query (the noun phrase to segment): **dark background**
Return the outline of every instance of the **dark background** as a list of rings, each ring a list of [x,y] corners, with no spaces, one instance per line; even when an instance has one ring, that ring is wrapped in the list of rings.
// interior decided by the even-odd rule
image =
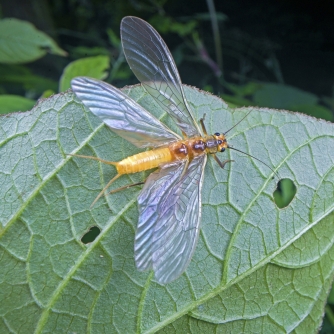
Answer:
[[[332,97],[334,76],[334,7],[332,1],[250,1],[219,1],[214,2],[216,12],[225,17],[218,22],[221,35],[224,80],[238,84],[243,84],[249,80],[267,81],[288,84],[319,95]],[[207,2],[190,0],[146,1],[114,0],[116,1],[94,0],[45,1],[40,0],[1,0],[2,17],[17,17],[34,23],[37,27],[55,38],[61,47],[69,52],[69,57],[65,59],[50,56],[53,61],[43,59],[31,65],[42,75],[57,80],[67,62],[74,59],[70,51],[74,46],[83,45],[92,47],[97,45],[109,48],[106,29],[110,28],[118,35],[121,18],[127,15],[136,15],[150,22],[153,16],[169,17],[178,22],[186,22],[191,19],[197,19],[198,14],[208,13]],[[196,55],[184,45],[185,41],[176,33],[161,33],[172,52],[180,49],[184,53],[182,61],[178,64],[183,82],[200,87],[210,84],[216,94],[225,89],[214,81],[214,75],[210,76],[210,68],[204,64],[194,60]],[[215,53],[210,18],[198,21],[196,29],[210,56],[215,60]]]

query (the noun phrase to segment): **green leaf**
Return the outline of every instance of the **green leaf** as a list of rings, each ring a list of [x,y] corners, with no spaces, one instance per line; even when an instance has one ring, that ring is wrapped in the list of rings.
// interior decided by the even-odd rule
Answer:
[[[223,101],[226,101],[230,107],[248,106],[252,106],[254,104],[251,100],[244,98],[240,96],[235,96],[226,94],[222,94],[219,96],[225,100]]]
[[[330,293],[328,297],[328,303],[333,304],[334,304],[334,293],[333,284],[330,292]]]
[[[13,64],[27,63],[43,57],[47,52],[65,57],[68,54],[58,46],[55,41],[43,32],[36,29],[31,23],[13,18],[8,18],[0,20],[0,63]]]
[[[198,24],[199,23],[195,20],[189,20],[188,22],[182,23],[178,22],[172,18],[171,17],[159,15],[158,14],[152,17],[151,16],[150,22],[153,26],[158,28],[156,29],[163,33],[173,32],[178,34],[179,36],[183,37],[192,34],[195,30]]]
[[[289,179],[281,179],[279,183],[277,188],[274,193],[274,199],[276,204],[279,208],[283,208],[287,206],[291,201],[296,193],[296,189],[293,182]]]
[[[293,106],[290,108],[291,110],[301,112],[314,117],[321,118],[329,121],[333,121],[334,119],[333,114],[329,108],[319,105],[305,104],[301,104],[303,105],[297,105]]]
[[[31,109],[34,105],[36,101],[20,96],[14,95],[13,95],[0,95],[0,114],[11,113],[9,112],[20,111],[26,111]]]
[[[256,82],[248,82],[248,83],[244,85],[240,85],[232,84],[224,82],[224,86],[227,88],[236,95],[242,97],[248,96],[252,95],[260,89],[260,90],[264,88],[262,87],[264,86]],[[266,84],[264,87],[267,87]]]
[[[194,333],[288,333],[316,333],[322,321],[324,306],[333,278],[334,149],[333,124],[296,113],[252,108],[252,112],[227,135],[230,145],[260,159],[271,166],[281,177],[293,180],[297,191],[291,203],[284,209],[277,208],[272,197],[278,180],[270,169],[258,161],[231,149],[220,158],[235,160],[222,171],[211,157],[207,162],[202,193],[202,227],[198,245],[187,271],[177,280],[165,286],[155,283],[153,272],[140,272],[135,268],[133,249],[138,214],[136,200],[140,189],[135,187],[101,198],[93,209],[89,208],[95,197],[115,173],[114,167],[93,161],[69,156],[66,153],[92,155],[114,162],[139,151],[135,147],[118,137],[89,112],[69,91],[39,102],[31,112],[17,113],[0,118],[0,210],[1,224],[0,289],[1,311],[0,332],[35,333],[115,333],[153,332]],[[219,98],[185,86],[185,92],[197,120],[205,113],[208,132],[225,131],[237,123],[251,109],[247,108],[232,110]],[[127,90],[131,97],[168,124],[172,123],[152,99],[138,86]],[[101,231],[92,243],[85,244],[80,239],[95,226]],[[113,185],[113,189],[143,178],[139,175],[121,177]]]
[[[284,109],[289,109],[294,106],[299,105],[315,105],[318,101],[318,97],[312,93],[306,92],[297,88],[291,86],[273,83],[263,83],[260,87],[254,94],[254,101],[256,105],[275,108]]]
[[[316,117],[331,121],[334,119],[333,114],[329,108],[319,105],[319,98],[313,94],[291,86],[272,83],[266,83],[261,85],[257,84],[244,86],[256,90],[254,94],[254,101],[256,105],[289,110],[301,112]],[[234,87],[230,85],[228,86],[230,89]]]
[[[1,72],[0,80],[0,84],[2,83],[5,87],[22,86],[27,90],[34,92],[36,94],[40,94],[46,89],[51,89],[54,91],[56,91],[58,87],[58,83],[50,79],[33,74],[31,70],[26,67],[22,65],[6,65],[0,64],[0,74]]]
[[[118,34],[115,33],[112,29],[108,28],[106,30],[107,36],[108,34],[109,41],[112,46],[116,48],[120,48],[121,46],[121,41]]]
[[[110,50],[104,47],[100,47],[96,46],[94,47],[80,46],[75,46],[77,47],[73,47],[69,48],[70,52],[72,58],[76,59],[81,58],[98,56],[103,55],[110,55]]]
[[[77,60],[72,62],[66,66],[63,72],[60,80],[59,89],[60,92],[64,91],[70,88],[70,83],[73,78],[79,76],[86,76],[98,79],[104,79],[107,75],[107,71],[109,67],[109,57],[104,55],[98,55],[100,56],[89,57]]]

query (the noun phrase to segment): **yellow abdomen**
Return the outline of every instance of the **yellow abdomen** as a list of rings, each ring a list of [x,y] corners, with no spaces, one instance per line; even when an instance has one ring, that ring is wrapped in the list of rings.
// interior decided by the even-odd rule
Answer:
[[[173,157],[168,147],[160,148],[149,151],[143,152],[126,158],[119,162],[115,163],[117,170],[118,174],[124,174],[135,173],[143,171],[154,168],[159,167],[160,164],[172,161]]]

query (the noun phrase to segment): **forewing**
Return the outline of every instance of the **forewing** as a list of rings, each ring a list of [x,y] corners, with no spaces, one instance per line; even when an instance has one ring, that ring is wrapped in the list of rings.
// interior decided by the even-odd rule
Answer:
[[[155,147],[170,143],[176,140],[181,140],[179,136],[170,130],[163,124],[137,103],[117,88],[104,82],[92,78],[84,77],[76,77],[71,82],[72,89],[85,106],[89,108],[91,112],[97,116],[117,134],[138,147]]]
[[[180,77],[176,66],[172,56],[167,46],[161,37],[155,29],[145,21],[138,18],[129,16],[124,18],[121,23],[121,36],[124,53],[131,69],[150,95],[154,98],[173,119],[183,132],[189,137],[200,135],[201,133],[185,98]]]
[[[168,283],[176,279],[185,271],[192,257],[198,239],[201,214],[201,189],[203,181],[204,169],[207,157],[205,154],[194,158],[183,173],[184,164],[165,168],[150,175],[138,199],[140,215],[135,242],[135,251],[136,263],[139,270],[153,269],[158,282],[164,284]]]
[[[179,181],[186,164],[185,161],[180,161],[174,163],[162,166],[162,168],[150,174],[146,181],[144,186],[138,198],[139,217],[135,240],[135,260],[138,269],[143,271],[152,268],[152,244],[155,227],[159,218],[161,203]]]

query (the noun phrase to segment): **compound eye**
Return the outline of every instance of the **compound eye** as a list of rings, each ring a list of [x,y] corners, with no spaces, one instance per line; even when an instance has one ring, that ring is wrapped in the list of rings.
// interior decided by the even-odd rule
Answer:
[[[226,151],[225,150],[225,148],[223,148],[219,151],[222,152]]]
[[[220,136],[220,133],[217,132],[213,135],[217,136]]]

